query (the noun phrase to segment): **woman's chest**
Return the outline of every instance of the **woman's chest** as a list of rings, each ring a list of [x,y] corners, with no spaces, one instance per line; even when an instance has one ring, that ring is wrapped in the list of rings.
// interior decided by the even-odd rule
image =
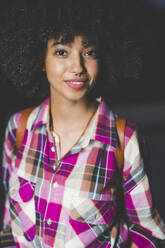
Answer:
[[[76,195],[82,195],[87,196],[93,198],[102,198],[104,193],[114,182],[114,176],[116,173],[114,151],[114,147],[109,146],[104,144],[100,142],[91,142],[86,146],[81,146],[81,145],[73,147],[59,162],[58,168],[56,165],[57,157],[54,149],[54,145],[52,141],[45,137],[41,138],[37,142],[32,139],[24,148],[25,149],[20,149],[18,153],[13,162],[13,166],[15,171],[18,176],[35,184],[37,183],[42,185],[43,188],[45,188],[56,183],[62,187],[66,187],[74,191]]]
[[[55,156],[51,142],[47,143],[45,142],[43,151],[30,146],[19,153],[13,162],[14,169],[9,184],[9,194],[11,205],[24,230],[28,233],[27,226],[23,224],[28,218],[30,225],[35,229],[29,239],[32,240],[40,232],[47,243],[45,233],[50,230],[57,235],[61,232],[61,224],[65,229],[65,236],[68,231],[72,233],[77,228],[81,225],[87,225],[88,228],[94,226],[103,225],[106,229],[106,225],[113,221],[115,214],[114,184],[115,172],[115,162],[113,149],[109,147],[97,143],[89,145],[85,148],[81,147],[81,150],[73,150],[66,156],[62,159],[58,169],[54,168],[55,160]],[[57,230],[54,226],[58,226]],[[14,215],[12,220],[15,220]]]

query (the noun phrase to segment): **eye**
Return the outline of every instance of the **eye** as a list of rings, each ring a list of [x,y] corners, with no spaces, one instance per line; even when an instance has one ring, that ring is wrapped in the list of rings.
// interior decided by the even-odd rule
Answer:
[[[89,50],[84,53],[84,55],[88,57],[97,58],[97,55],[96,50],[91,49],[93,50]]]
[[[60,49],[55,51],[55,55],[62,57],[67,55],[67,51],[63,49]]]

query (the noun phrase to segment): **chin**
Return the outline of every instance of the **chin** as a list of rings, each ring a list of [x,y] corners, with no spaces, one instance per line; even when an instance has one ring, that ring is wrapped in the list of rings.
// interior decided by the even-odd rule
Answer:
[[[79,92],[67,94],[66,97],[68,100],[75,101],[81,101],[82,99],[86,99],[86,97],[88,94],[88,92],[84,91],[86,92]]]

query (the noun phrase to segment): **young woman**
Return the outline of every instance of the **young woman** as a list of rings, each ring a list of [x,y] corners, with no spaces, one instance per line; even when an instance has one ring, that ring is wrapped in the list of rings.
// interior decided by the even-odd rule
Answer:
[[[36,94],[47,95],[47,86],[49,86],[50,94],[43,103],[33,109],[28,118],[21,147],[18,148],[16,135],[22,113],[21,111],[15,114],[10,118],[7,129],[4,146],[3,177],[6,193],[6,202],[4,214],[4,226],[1,235],[1,242],[3,247],[54,247],[59,248],[100,247],[104,248],[117,247],[130,247],[151,248],[160,247],[161,240],[165,239],[165,226],[153,206],[147,177],[144,170],[143,163],[139,150],[136,127],[134,123],[127,121],[125,129],[125,144],[122,186],[123,187],[127,219],[119,219],[120,214],[116,195],[118,171],[114,153],[119,144],[115,123],[116,116],[105,102],[103,93],[108,85],[110,91],[109,95],[113,93],[113,84],[116,80],[116,73],[122,58],[120,52],[125,39],[116,41],[122,34],[119,25],[114,26],[114,19],[110,12],[104,1],[70,1],[66,2],[56,1],[55,5],[49,1],[40,7],[41,21],[35,33],[35,40],[31,33],[33,44],[27,38],[29,30],[27,28],[26,39],[21,36],[20,30],[14,34],[19,41],[18,48],[23,52],[14,57],[15,63],[2,62],[2,70],[12,71],[10,79],[23,87]],[[19,14],[24,14],[29,21],[27,11],[21,8]],[[30,44],[34,50],[35,54],[29,50]],[[127,52],[131,58],[132,47]],[[13,58],[11,53],[8,58]],[[24,77],[24,82],[19,81]],[[117,230],[117,235],[112,234]],[[20,44],[24,44],[23,49]],[[19,64],[19,70],[16,69]]]

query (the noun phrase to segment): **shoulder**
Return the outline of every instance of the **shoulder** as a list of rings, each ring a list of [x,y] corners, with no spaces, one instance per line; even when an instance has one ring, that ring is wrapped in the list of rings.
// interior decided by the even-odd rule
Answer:
[[[114,111],[114,108],[108,104],[102,99],[100,103],[99,110],[99,116],[98,121],[99,125],[99,130],[101,129],[103,134],[110,137],[110,139],[109,143],[114,145],[113,146],[116,148],[120,145],[121,135],[124,143],[124,147],[126,148],[131,141],[136,142],[137,142],[137,127],[136,123],[128,119],[123,116],[120,116],[120,114],[117,114],[118,111]],[[115,120],[117,120],[118,119],[125,119],[124,123],[119,121],[119,122]],[[117,122],[118,122],[118,126],[117,123]]]
[[[125,135],[125,137],[126,139],[130,139],[133,135],[137,133],[137,124],[134,122],[130,120],[126,119]]]
[[[27,121],[26,128],[30,130],[36,123],[36,122],[40,120],[38,119],[39,117],[42,118],[42,114],[43,108],[44,110],[46,105],[47,107],[47,101],[45,100],[44,102],[37,106],[32,107],[21,110],[13,114],[10,118],[8,122],[7,129],[8,132],[11,132],[17,129],[19,125],[20,120],[23,113],[26,113],[27,117]]]
[[[137,124],[133,121],[129,119],[128,119],[124,116],[121,115],[117,113],[116,112],[113,108],[114,107],[112,107],[104,101],[102,99],[101,106],[101,111],[100,111],[101,113],[105,118],[110,120],[111,121],[111,125],[116,127],[116,120],[119,119],[124,119],[125,121],[125,136],[128,138],[130,138],[132,135],[137,129]]]
[[[136,147],[138,144],[137,126],[137,124],[136,123],[130,120],[123,117],[122,117],[115,115],[115,127],[116,133],[118,137],[118,142],[120,139],[120,145],[123,144],[123,147],[125,150],[131,147],[133,146],[131,145],[136,143]]]

